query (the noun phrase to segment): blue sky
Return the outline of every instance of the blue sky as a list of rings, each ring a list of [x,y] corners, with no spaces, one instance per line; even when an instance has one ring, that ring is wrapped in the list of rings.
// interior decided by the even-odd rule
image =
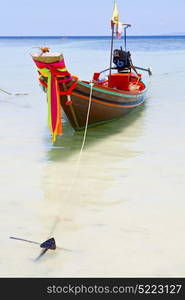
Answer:
[[[110,21],[113,9],[113,0],[63,0],[10,0],[1,1],[0,22],[0,36],[46,35],[72,36],[79,35],[110,35]],[[117,3],[120,15],[120,21],[132,24],[132,28],[128,30],[128,35],[149,35],[185,33],[185,0],[123,0],[117,0]]]

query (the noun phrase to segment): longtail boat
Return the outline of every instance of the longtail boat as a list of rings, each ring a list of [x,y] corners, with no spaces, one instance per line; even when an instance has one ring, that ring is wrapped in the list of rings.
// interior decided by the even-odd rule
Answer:
[[[66,68],[63,55],[60,53],[50,53],[48,47],[40,48],[40,53],[32,54],[32,58],[37,66],[40,77],[39,79],[44,88],[47,93],[48,109],[48,116],[49,126],[53,141],[55,141],[57,136],[62,134],[62,128],[61,113],[63,109],[74,130],[80,130],[86,127],[100,124],[123,116],[144,102],[147,89],[147,86],[142,79],[142,75],[138,73],[137,69],[147,71],[151,76],[151,70],[134,66],[131,57],[131,53],[126,48],[126,31],[130,24],[120,24],[118,17],[116,2],[114,6],[113,16],[111,20],[112,32],[110,62],[109,68],[100,72],[95,72],[91,81],[87,81],[81,80],[77,77],[70,74]],[[122,48],[113,50],[113,43],[115,35],[118,37],[120,33],[120,25],[124,28],[124,35],[125,49]],[[101,81],[101,73],[108,72],[107,80]],[[112,67],[112,62],[115,65]]]

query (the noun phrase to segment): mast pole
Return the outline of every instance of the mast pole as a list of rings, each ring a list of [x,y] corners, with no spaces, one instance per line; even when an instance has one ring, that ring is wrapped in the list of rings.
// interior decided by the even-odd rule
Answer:
[[[114,35],[114,24],[112,24],[112,30],[111,45],[110,60],[110,66],[109,77],[111,75],[112,61],[113,49]]]
[[[127,27],[125,27],[124,30],[124,38],[125,50],[126,52],[126,31]]]
[[[124,40],[125,52],[127,49],[126,50],[127,47],[127,36],[126,31],[128,27],[132,27],[131,26],[130,24],[122,24],[124,27],[125,25],[124,30]]]

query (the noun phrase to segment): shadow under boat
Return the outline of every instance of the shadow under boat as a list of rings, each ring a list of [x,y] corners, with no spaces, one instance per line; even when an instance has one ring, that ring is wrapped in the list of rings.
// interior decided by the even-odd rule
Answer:
[[[144,102],[143,104],[135,109],[125,116],[99,125],[88,128],[85,146],[86,149],[91,146],[97,143],[103,139],[109,138],[111,136],[123,132],[124,134],[124,130],[135,123],[138,119],[142,117],[146,103]],[[80,151],[81,146],[84,135],[84,131],[75,131],[70,124],[67,120],[63,124],[63,135],[57,138],[57,140],[53,146],[52,146],[48,152],[48,161],[60,161],[69,159],[71,156]]]

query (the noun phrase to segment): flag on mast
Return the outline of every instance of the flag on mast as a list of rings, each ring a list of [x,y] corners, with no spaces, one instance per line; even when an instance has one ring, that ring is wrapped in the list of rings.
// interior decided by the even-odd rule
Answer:
[[[122,23],[120,22],[119,21],[119,14],[117,6],[116,0],[114,0],[113,17],[112,15],[111,24],[111,28],[113,29],[116,24],[116,36],[119,40],[120,39],[123,31]]]
[[[118,23],[119,19],[119,15],[117,5],[116,0],[114,0],[113,17],[112,15],[111,24],[113,26]]]
[[[118,24],[116,28],[116,35],[118,39],[121,39],[122,34],[123,30],[123,26],[121,22],[118,22]]]

